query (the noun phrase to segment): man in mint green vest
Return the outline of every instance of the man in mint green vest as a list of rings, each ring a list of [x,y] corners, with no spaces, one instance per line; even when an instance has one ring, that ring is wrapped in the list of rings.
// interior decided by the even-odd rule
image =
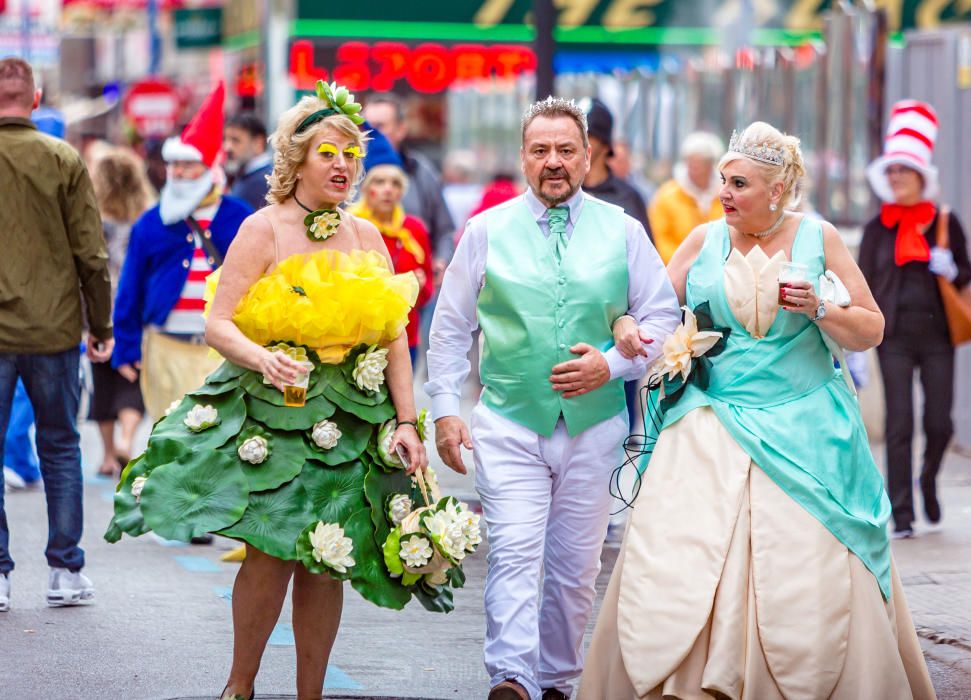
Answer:
[[[466,474],[460,448],[473,449],[476,488],[482,501],[490,548],[485,596],[487,623],[484,658],[491,682],[490,700],[555,700],[568,697],[582,669],[582,635],[592,609],[601,551],[610,511],[609,475],[623,461],[623,440],[629,433],[622,380],[639,378],[660,350],[661,342],[680,322],[678,303],[661,261],[641,225],[619,208],[585,194],[579,188],[590,166],[585,114],[574,102],[550,97],[529,107],[523,118],[522,169],[530,189],[525,194],[471,219],[445,276],[431,330],[426,391],[432,396],[438,452],[451,469]],[[483,392],[471,415],[471,435],[459,414],[461,388],[470,370],[468,353],[477,327],[484,338],[480,370]],[[624,314],[635,317],[644,346],[643,356],[627,361],[613,348],[612,323]],[[536,605],[541,566],[545,572],[540,605]]]

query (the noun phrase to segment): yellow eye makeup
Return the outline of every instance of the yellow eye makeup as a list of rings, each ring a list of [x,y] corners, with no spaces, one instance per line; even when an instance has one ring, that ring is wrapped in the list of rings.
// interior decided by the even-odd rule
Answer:
[[[362,152],[359,146],[351,146],[346,148],[345,148],[343,152],[346,158],[350,158],[357,159],[362,157]]]
[[[337,147],[333,144],[324,142],[326,143],[321,143],[317,150],[319,153],[324,154],[337,155],[338,151]]]

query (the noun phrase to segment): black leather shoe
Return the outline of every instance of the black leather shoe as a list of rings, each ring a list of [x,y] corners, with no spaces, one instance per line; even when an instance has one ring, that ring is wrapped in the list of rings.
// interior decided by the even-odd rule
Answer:
[[[523,686],[514,680],[509,679],[503,681],[491,689],[488,696],[488,700],[528,700],[529,696],[528,693]]]
[[[554,688],[549,688],[547,689],[543,689],[542,696],[542,700],[569,700],[569,696],[568,696],[559,690]]]

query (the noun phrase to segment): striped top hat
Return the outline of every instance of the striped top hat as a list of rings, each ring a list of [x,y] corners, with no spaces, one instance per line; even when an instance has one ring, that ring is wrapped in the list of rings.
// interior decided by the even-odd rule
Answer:
[[[903,100],[894,104],[891,112],[882,155],[867,166],[866,174],[872,188],[879,198],[886,202],[894,202],[895,198],[886,175],[887,167],[894,164],[902,165],[921,173],[924,185],[922,196],[923,200],[931,200],[937,196],[939,189],[937,168],[931,164],[932,155],[938,132],[938,119],[935,110],[928,103],[915,100]]]

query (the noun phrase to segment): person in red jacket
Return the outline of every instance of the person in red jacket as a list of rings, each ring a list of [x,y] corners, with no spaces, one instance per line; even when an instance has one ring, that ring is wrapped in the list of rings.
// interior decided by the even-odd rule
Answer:
[[[416,361],[420,340],[419,311],[430,299],[434,292],[432,251],[426,226],[419,218],[405,213],[401,203],[408,183],[401,159],[383,134],[372,128],[366,156],[364,160],[365,174],[361,187],[361,198],[349,211],[356,216],[366,219],[375,225],[382,234],[397,273],[414,272],[418,280],[420,289],[416,304],[410,313],[407,331],[412,363]]]

